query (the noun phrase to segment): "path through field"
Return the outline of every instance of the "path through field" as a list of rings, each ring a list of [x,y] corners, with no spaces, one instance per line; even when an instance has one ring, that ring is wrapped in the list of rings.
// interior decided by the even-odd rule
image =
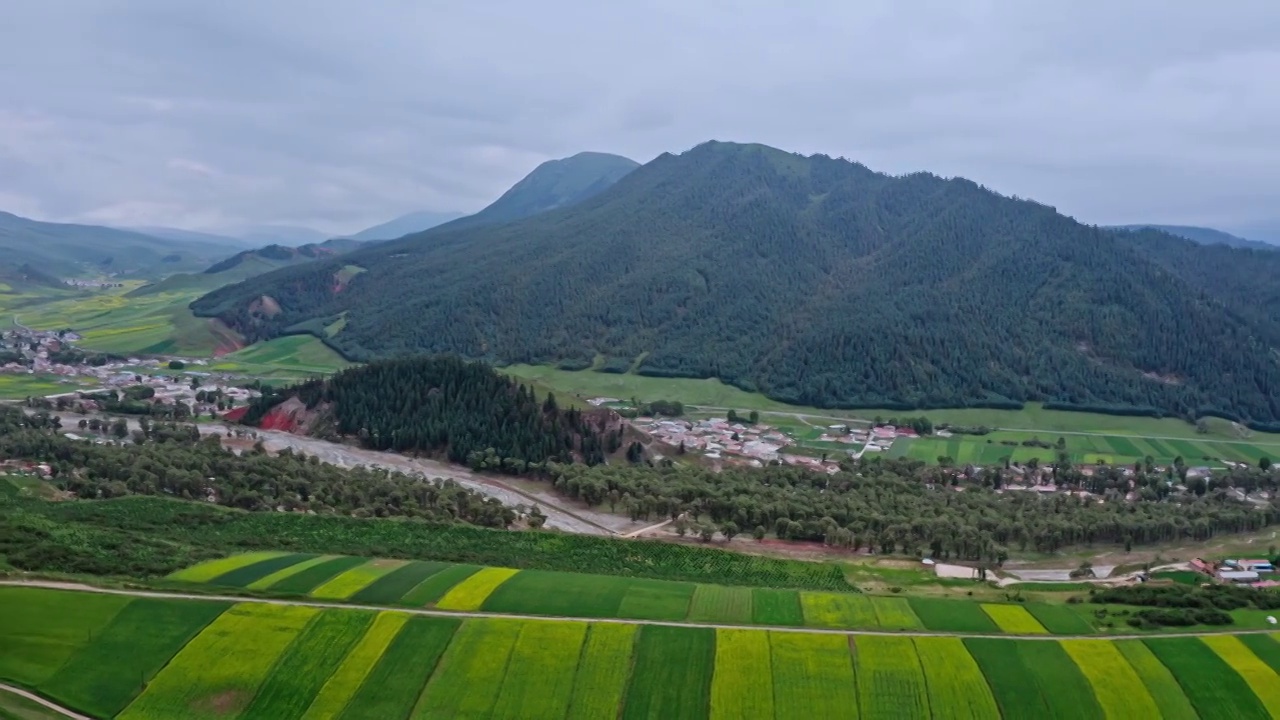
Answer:
[[[992,638],[1055,641],[1061,640],[1062,636],[1049,634],[973,633],[918,630],[834,629],[806,626],[788,626],[702,622],[683,622],[640,619],[531,615],[512,613],[440,610],[272,598],[250,596],[184,593],[165,591],[108,588],[69,582],[35,580],[0,580],[0,586],[31,587],[147,598],[186,600],[210,600],[237,603],[254,603],[327,609],[349,609],[375,611],[392,610],[413,615],[440,617],[487,618],[551,622],[576,621],[582,622],[691,628],[762,630],[778,632],[851,636]],[[1115,634],[1070,637],[1073,641],[1109,641],[1131,639],[1204,637],[1202,636],[1272,634],[1274,629],[1245,630],[1234,629],[1221,631],[1179,632],[1152,634]]]
[[[17,687],[2,683],[0,683],[0,692],[5,692],[22,697],[74,720],[94,720],[92,718],[56,704],[46,699]]]

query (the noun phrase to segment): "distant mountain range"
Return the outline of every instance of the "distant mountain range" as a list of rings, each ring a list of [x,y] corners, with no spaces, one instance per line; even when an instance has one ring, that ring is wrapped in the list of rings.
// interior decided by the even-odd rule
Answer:
[[[223,243],[199,239],[167,239],[132,231],[89,225],[43,222],[0,212],[0,264],[12,268],[25,266],[47,277],[70,278],[92,275],[110,275],[126,278],[148,278],[188,271],[197,271],[226,256],[229,248]]]
[[[1191,226],[1163,225],[1150,224],[1144,225],[1132,225],[1112,226],[1108,229],[1133,231],[1148,229],[1160,231],[1206,245],[1222,245],[1238,248],[1249,248],[1263,250],[1280,250],[1280,246],[1260,241],[1247,239],[1222,231],[1210,228]]]
[[[714,378],[788,402],[831,407],[1006,407],[1042,400],[1056,407],[1195,417],[1209,412],[1280,430],[1280,370],[1273,349],[1280,346],[1280,255],[1194,243],[1154,229],[1115,232],[1083,225],[1043,204],[1001,196],[967,180],[920,173],[894,178],[844,160],[793,154],[764,146],[711,142],[625,172],[625,161],[597,181],[578,177],[572,184],[589,192],[551,192],[564,165],[544,166],[483,212],[405,238],[361,248],[341,258],[278,270],[212,292],[191,305],[196,314],[218,317],[253,340],[323,327],[344,316],[342,330],[324,340],[353,360],[420,352],[448,352],[499,362],[530,362],[668,377]]]
[[[375,241],[396,239],[410,234],[424,231],[453,220],[463,217],[463,213],[446,213],[423,211],[404,215],[387,222],[371,227],[349,236],[350,239],[361,241]]]

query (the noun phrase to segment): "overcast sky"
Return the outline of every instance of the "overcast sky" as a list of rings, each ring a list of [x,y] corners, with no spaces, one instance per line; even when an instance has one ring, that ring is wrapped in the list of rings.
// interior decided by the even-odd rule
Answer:
[[[1213,5],[1195,2],[970,0],[801,2],[488,0],[228,0],[44,0],[6,3],[0,32],[0,209],[43,219],[215,229],[251,222],[302,225],[346,233],[413,210],[475,211],[544,160],[589,150],[619,153],[642,162],[713,139],[761,142],[794,151],[844,156],[891,174],[922,170],[971,178],[1002,192],[1037,199],[1085,221],[1195,223],[1237,230],[1280,219],[1280,2],[1241,0]]]

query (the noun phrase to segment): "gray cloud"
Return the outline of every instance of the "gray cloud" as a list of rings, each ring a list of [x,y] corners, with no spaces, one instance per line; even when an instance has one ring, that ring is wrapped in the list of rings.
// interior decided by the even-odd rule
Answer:
[[[1230,228],[1262,224],[1280,214],[1280,162],[1280,6],[1269,0],[1242,0],[1208,12],[1203,5],[1144,0],[1109,3],[1029,3],[1010,0],[960,0],[803,3],[651,0],[617,4],[562,0],[455,3],[390,0],[360,4],[339,0],[203,3],[186,0],[64,0],[13,4],[0,34],[0,207],[49,219],[216,228],[245,223],[299,224],[334,232],[350,231],[414,209],[473,211],[494,198],[539,162],[588,149],[621,153],[642,161],[713,138],[767,143],[790,150],[845,156],[884,171],[964,175],[1003,192],[1035,198],[1089,222],[1201,223]]]

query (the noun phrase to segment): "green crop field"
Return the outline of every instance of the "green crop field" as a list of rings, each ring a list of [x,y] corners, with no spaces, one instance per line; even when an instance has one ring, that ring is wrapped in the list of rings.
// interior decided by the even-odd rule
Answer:
[[[951,720],[975,720],[999,716],[999,711],[986,679],[981,670],[960,639],[943,637],[914,638],[914,646],[923,672],[928,681],[929,703],[933,717]]]
[[[453,717],[535,718],[781,718],[926,717],[949,718],[1112,718],[1273,717],[1280,702],[1280,642],[1268,635],[1155,638],[1144,641],[1089,638],[1054,640],[831,634],[740,628],[706,628],[557,620],[412,616],[406,613],[138,597],[0,586],[0,681],[26,685],[79,712],[99,718],[420,718]]]
[[[733,624],[748,624],[752,622],[752,591],[748,588],[731,587],[708,585],[699,585],[694,593],[688,617],[691,621]]]
[[[1025,608],[1050,634],[1061,635],[1069,635],[1090,634],[1096,631],[1094,627],[1070,605],[1054,605],[1043,603],[1026,603]]]
[[[186,643],[230,606],[226,603],[214,602],[175,603],[159,599],[139,598],[131,601],[96,633],[92,641],[65,661],[54,675],[38,686],[41,691],[64,704],[81,708],[93,714],[111,718],[121,711]],[[70,596],[73,600],[87,598]]]
[[[982,603],[982,608],[1003,632],[1011,634],[1047,634],[1048,632],[1043,625],[1023,607],[1019,605]]]
[[[485,611],[591,618],[616,617],[624,597],[634,581],[619,577],[608,577],[544,571],[521,571],[497,587],[482,604]]]
[[[721,630],[716,633],[714,670],[711,691],[710,718],[730,720],[753,717],[772,717],[775,713],[773,684],[761,682],[761,678],[771,678],[773,674],[770,640],[767,633],[748,630]]]
[[[307,710],[328,679],[364,634],[374,619],[374,613],[334,610],[317,615],[292,642],[246,710],[245,717],[299,717]]]
[[[798,626],[805,624],[798,591],[761,588],[752,589],[752,623],[764,625]]]
[[[39,686],[52,675],[70,658],[89,644],[129,602],[129,597],[91,596],[46,590],[0,587],[0,649],[0,676],[29,687]]]
[[[878,627],[889,629],[923,629],[924,626],[912,610],[907,599],[898,597],[868,597],[875,612]]]
[[[0,400],[20,400],[30,397],[38,397],[53,394],[58,394],[83,389],[87,386],[79,383],[69,383],[59,376],[42,374],[0,374]]]
[[[234,606],[223,613],[182,649],[147,686],[146,690],[119,716],[123,719],[176,717],[217,719],[230,715],[239,715],[251,703],[256,692],[295,637],[319,611],[311,608],[273,606],[246,603]]]
[[[909,601],[910,606],[925,628],[934,631],[976,633],[996,633],[1000,630],[976,602],[959,602],[942,598],[912,597]]]
[[[370,560],[333,577],[310,592],[310,596],[322,599],[343,599],[348,598],[364,589],[378,580],[405,565],[405,561],[389,560]]]
[[[310,335],[292,335],[261,342],[222,356],[212,366],[212,370],[249,374],[269,378],[295,378],[313,375],[327,375],[352,365],[320,339]]]

